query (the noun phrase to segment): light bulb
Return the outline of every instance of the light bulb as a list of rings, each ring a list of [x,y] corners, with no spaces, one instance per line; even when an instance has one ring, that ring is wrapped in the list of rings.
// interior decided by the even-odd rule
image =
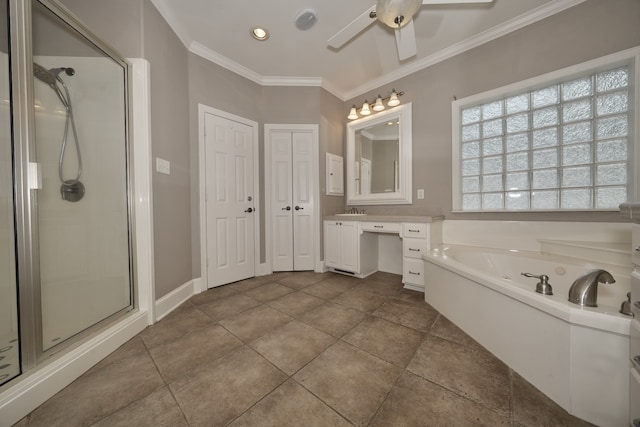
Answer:
[[[364,116],[370,115],[371,113],[370,108],[369,110],[369,105],[367,100],[365,100],[361,109],[360,114]]]
[[[358,118],[355,105],[351,108],[349,115],[347,117],[348,119],[353,120]]]
[[[382,101],[382,99],[380,95],[378,95],[378,96],[373,107],[373,110],[377,112],[382,111],[386,108],[385,107]]]
[[[394,107],[400,104],[397,93],[396,93],[395,89],[394,89],[391,94],[390,98],[388,102],[388,106],[390,107]]]

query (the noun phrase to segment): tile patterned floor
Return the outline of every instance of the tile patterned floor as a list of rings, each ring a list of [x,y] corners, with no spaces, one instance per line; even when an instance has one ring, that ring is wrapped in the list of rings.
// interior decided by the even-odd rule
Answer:
[[[155,426],[397,426],[580,426],[588,424],[569,415],[422,300],[422,294],[403,289],[399,276],[379,272],[364,280],[328,273],[276,273],[216,288],[195,296],[158,323],[152,325],[19,422],[16,426]]]

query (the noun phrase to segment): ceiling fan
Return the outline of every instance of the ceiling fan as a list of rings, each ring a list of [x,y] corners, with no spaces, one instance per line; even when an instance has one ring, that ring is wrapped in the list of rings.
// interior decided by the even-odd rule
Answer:
[[[416,55],[417,49],[413,22],[413,18],[422,5],[454,4],[469,3],[490,3],[494,0],[377,0],[377,3],[333,36],[328,42],[329,47],[339,48],[377,20],[394,29],[399,58],[401,61]]]

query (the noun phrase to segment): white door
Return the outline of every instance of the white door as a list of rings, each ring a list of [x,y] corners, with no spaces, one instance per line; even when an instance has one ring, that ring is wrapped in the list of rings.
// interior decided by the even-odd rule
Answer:
[[[253,183],[255,166],[254,162],[253,129],[248,125],[205,112],[204,119],[206,201],[207,277],[207,288],[213,287],[255,276],[254,251],[255,228],[254,223],[255,208]]]
[[[283,132],[275,131],[270,134],[271,160],[271,225],[273,230],[271,239],[272,267],[274,271],[293,271],[294,264],[293,247],[293,214],[292,157],[292,149],[291,132]]]
[[[313,173],[315,169],[313,165],[313,136],[311,132],[293,132],[292,136],[293,180],[293,245],[294,267],[295,271],[314,269],[314,239],[313,226],[315,214],[314,191],[313,187],[318,185],[316,177]]]
[[[315,229],[316,217],[317,169],[315,164],[317,147],[316,135],[313,131],[297,130],[272,130],[268,132],[270,195],[271,243],[272,265],[273,271],[292,271],[313,270],[316,245]]]

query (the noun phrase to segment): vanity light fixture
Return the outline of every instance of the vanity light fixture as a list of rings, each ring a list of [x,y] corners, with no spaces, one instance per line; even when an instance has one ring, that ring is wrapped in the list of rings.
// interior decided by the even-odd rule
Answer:
[[[347,117],[350,120],[354,120],[362,116],[367,116],[371,114],[373,109],[374,112],[379,112],[385,110],[385,104],[390,107],[394,107],[400,104],[399,96],[403,96],[404,92],[393,89],[391,93],[388,97],[384,98],[378,95],[374,104],[369,104],[367,100],[365,100],[361,108],[358,110],[354,104],[349,113]]]
[[[268,39],[269,37],[269,33],[267,29],[260,27],[256,26],[251,29],[251,34],[253,38],[259,41],[264,41]]]
[[[356,106],[354,105],[353,105],[347,118],[351,120],[357,119],[358,117],[356,110]]]
[[[388,104],[391,108],[392,107],[399,105],[400,103],[398,96],[402,94],[403,93],[398,93],[393,89],[389,99]]]
[[[368,102],[365,100],[360,110],[360,114],[363,116],[367,116],[371,114],[371,113]]]
[[[382,101],[382,99],[380,95],[378,95],[378,96],[373,107],[373,110],[377,112],[382,111],[386,108],[385,107]]]

